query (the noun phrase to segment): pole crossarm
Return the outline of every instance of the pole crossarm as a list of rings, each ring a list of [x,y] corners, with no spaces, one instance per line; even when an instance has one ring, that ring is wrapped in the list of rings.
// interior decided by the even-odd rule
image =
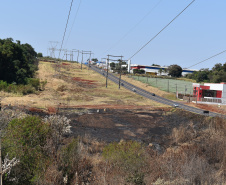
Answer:
[[[112,57],[116,57],[120,58],[124,56],[116,56],[112,55],[108,55],[106,56]]]

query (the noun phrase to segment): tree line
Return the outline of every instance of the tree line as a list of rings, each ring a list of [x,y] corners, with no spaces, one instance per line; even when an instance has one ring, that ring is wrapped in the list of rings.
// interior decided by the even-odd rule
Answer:
[[[209,70],[208,68],[203,68],[198,71],[191,74],[188,74],[186,77],[190,79],[196,80],[198,82],[207,82],[215,83],[226,82],[226,63],[222,64],[223,63],[216,63],[213,68]]]
[[[8,38],[6,39],[0,39],[0,80],[2,80],[8,83],[24,84],[28,84],[27,83],[28,78],[33,78],[38,68],[37,58],[37,54],[34,49],[30,44],[22,44],[18,39],[15,43],[12,38]]]

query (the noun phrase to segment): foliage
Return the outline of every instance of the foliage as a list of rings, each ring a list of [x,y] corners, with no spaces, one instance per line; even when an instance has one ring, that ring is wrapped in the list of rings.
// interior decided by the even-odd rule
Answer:
[[[145,74],[145,71],[141,69],[133,69],[133,74]]]
[[[161,65],[155,64],[153,62],[152,66],[159,66]]]
[[[204,68],[203,68],[198,71],[191,74],[187,75],[187,78],[192,79],[197,81],[195,82],[208,82],[215,83],[226,82],[226,63],[223,64],[219,63],[218,63],[214,65],[214,66],[211,70]]]
[[[67,184],[82,184],[91,183],[92,179],[93,181],[92,169],[93,167],[90,160],[89,160],[85,157],[83,157],[80,150],[79,145],[78,139],[72,139],[67,145],[62,148],[61,153],[61,167],[63,172],[63,176],[67,178]]]
[[[92,58],[91,61],[97,62],[99,60],[96,58]]]
[[[17,184],[30,184],[42,175],[43,171],[48,163],[48,158],[45,154],[44,146],[46,145],[46,142],[50,132],[49,125],[43,122],[39,117],[33,116],[27,116],[29,117],[19,119],[15,119],[11,121],[6,129],[6,133],[3,139],[3,148],[5,148],[3,155],[9,154],[10,159],[15,157],[20,160],[19,164],[14,168],[9,176],[4,177],[5,182],[8,183],[13,179],[17,178]],[[18,173],[19,170],[19,175]]]
[[[110,64],[111,70],[113,70],[115,72],[120,73],[121,71],[122,74],[126,74],[127,72],[127,67],[125,67],[123,66],[122,68],[122,65],[126,65],[126,62],[124,61],[118,60],[118,63],[111,62]]]
[[[103,150],[103,157],[113,166],[121,173],[123,173],[126,175],[126,179],[124,179],[128,182],[132,182],[135,184],[144,184],[144,175],[146,160],[145,155],[145,151],[142,145],[136,141],[132,141],[124,142],[125,141],[118,143],[112,143],[106,146]]]
[[[70,127],[71,129],[70,122],[71,120],[64,116],[56,115],[51,115],[53,116],[48,116],[44,118],[44,122],[48,123],[50,124],[51,134],[51,146],[49,146],[49,150],[52,150],[53,155],[57,156],[57,153],[59,146],[62,142],[63,136],[64,134],[68,134],[71,133]]]
[[[116,66],[114,62],[112,62],[111,61],[110,66],[112,70],[115,69],[115,65]]]
[[[39,79],[33,78],[28,78],[27,80],[27,84],[25,85],[21,84],[17,85],[16,83],[8,84],[7,82],[0,80],[0,91],[3,91],[11,93],[15,93],[22,94],[24,95],[33,93],[38,90],[44,90],[45,86],[47,83],[47,81],[40,81]]]
[[[37,57],[39,58],[43,57],[43,54],[41,53],[37,53]]]
[[[182,75],[182,69],[179,65],[173,64],[175,65],[170,65],[168,68],[168,74],[173,77],[181,77]]]
[[[37,60],[36,58],[37,54],[34,50],[31,45],[27,44],[20,44],[20,41],[17,41],[17,43],[14,43],[12,38],[9,38],[5,39],[0,39],[0,80],[6,81],[8,83],[16,82],[18,84],[26,84],[27,80],[27,78],[33,78],[37,69]]]
[[[67,175],[70,182],[70,179],[72,179],[76,172],[76,166],[78,166],[79,157],[78,144],[78,140],[73,139],[71,142],[64,147],[62,149],[61,155],[61,159],[62,169],[64,173],[63,175],[65,176]]]

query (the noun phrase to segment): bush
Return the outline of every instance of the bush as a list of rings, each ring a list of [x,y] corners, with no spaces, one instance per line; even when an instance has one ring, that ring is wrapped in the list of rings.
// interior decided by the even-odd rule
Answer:
[[[39,90],[40,86],[40,79],[32,78],[28,78],[27,83],[29,85],[30,85],[35,88],[36,91]]]
[[[0,91],[6,89],[8,85],[7,82],[5,82],[1,80],[0,81]]]
[[[20,85],[15,84],[17,83],[7,84],[7,82],[1,80],[0,83],[0,91],[4,91],[10,93],[18,93],[24,95],[30,94],[34,93],[39,90],[44,90],[45,86],[47,83],[47,81],[41,81],[38,79],[33,78],[29,78],[27,81],[27,85],[19,84]]]
[[[49,125],[43,122],[39,117],[34,116],[30,116],[20,119],[15,119],[11,121],[6,129],[6,133],[3,139],[3,148],[6,148],[3,152],[4,157],[8,152],[10,159],[15,157],[20,160],[19,164],[13,169],[10,175],[6,175],[4,178],[5,182],[10,181],[10,179],[16,178],[18,180],[18,184],[31,184],[38,178],[42,175],[46,168],[48,163],[47,161],[50,160],[45,154],[44,146],[46,145],[47,139],[49,135],[50,129]]]
[[[115,168],[117,172],[123,175],[124,173],[124,180],[135,184],[144,184],[144,174],[147,168],[146,164],[147,164],[144,147],[139,143],[135,141],[133,141],[123,142],[125,141],[118,143],[112,143],[106,146],[103,150],[103,157]]]

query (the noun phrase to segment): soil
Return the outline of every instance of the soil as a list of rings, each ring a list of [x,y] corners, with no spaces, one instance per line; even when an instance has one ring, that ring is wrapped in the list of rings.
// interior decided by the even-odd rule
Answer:
[[[144,110],[140,109],[128,109],[89,109],[87,113],[70,113],[69,114],[67,110],[66,116],[71,119],[71,123],[73,134],[76,137],[81,136],[79,137],[87,136],[99,141],[110,142],[118,142],[121,140],[132,140],[141,141],[142,143],[146,143],[155,142],[162,145],[165,145],[172,128],[175,127],[175,123],[171,124],[167,121],[167,112],[169,111],[167,108],[163,109],[149,109]]]

